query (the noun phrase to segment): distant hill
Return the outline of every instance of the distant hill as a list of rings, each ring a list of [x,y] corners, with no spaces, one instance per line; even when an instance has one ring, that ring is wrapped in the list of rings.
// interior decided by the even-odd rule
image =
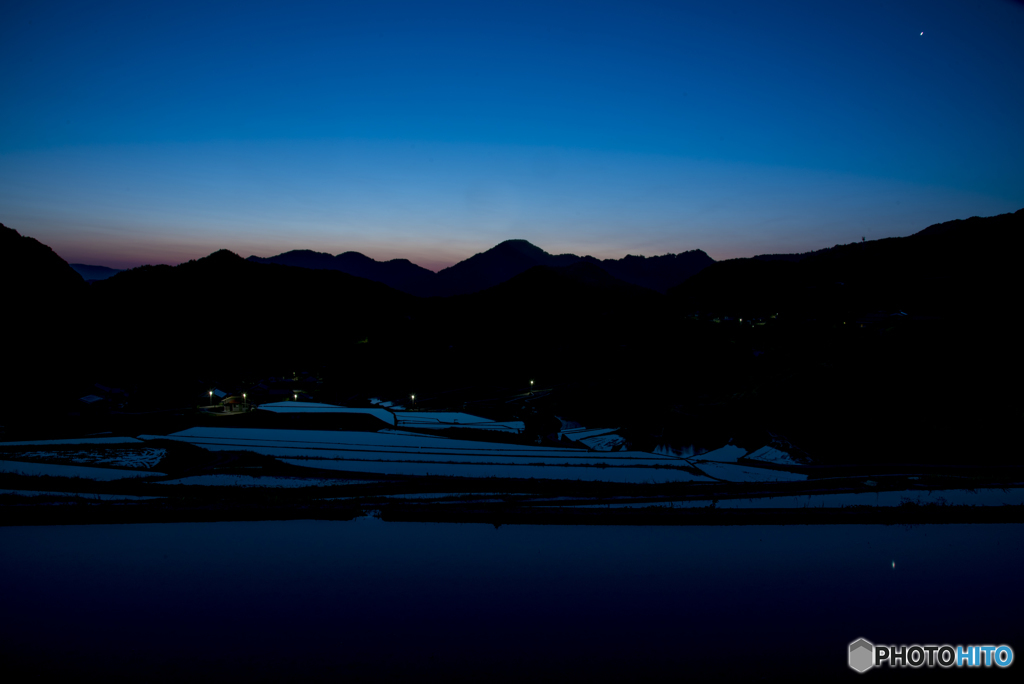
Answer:
[[[43,291],[66,292],[65,288],[78,288],[83,284],[82,279],[73,268],[49,247],[32,238],[20,235],[17,231],[0,224],[0,277],[5,286],[23,290],[23,294],[37,296]]]
[[[401,353],[398,360],[408,364],[409,374],[436,373],[439,381],[467,385],[484,381],[524,383],[530,377],[543,377],[548,384],[561,378],[588,377],[625,379],[632,374],[616,371],[630,351],[622,345],[628,342],[633,349],[661,329],[651,322],[658,319],[665,295],[619,280],[594,263],[580,261],[566,266],[535,266],[495,286],[479,292],[419,300],[424,306],[415,338],[416,354]]]
[[[275,330],[268,338],[282,338],[279,344],[287,345],[288,330],[300,328],[307,331],[292,337],[309,337],[309,330],[329,327],[334,333],[386,309],[399,309],[413,298],[379,283],[333,271],[253,263],[227,250],[220,250],[206,257],[175,266],[145,266],[127,270],[94,285],[93,290],[99,306],[110,308],[110,315],[131,319],[140,316],[134,312],[135,305],[146,312],[145,317],[157,311],[162,316],[180,316],[189,318],[189,327],[210,332],[213,340],[230,342],[243,326],[247,329]]]
[[[783,312],[804,317],[846,317],[879,311],[934,316],[989,311],[995,306],[1006,306],[1015,284],[1016,263],[1024,245],[1024,208],[1016,213],[935,224],[911,236],[845,244],[807,254],[799,259],[757,257],[718,262],[668,293],[676,303],[688,309],[740,316],[762,316]]]
[[[595,317],[604,314],[618,316],[628,314],[638,304],[660,303],[662,297],[646,288],[623,281],[613,276],[597,264],[581,260],[566,266],[535,266],[487,290],[455,298],[452,302],[459,307],[471,307],[492,313],[493,318],[513,321],[518,325],[522,320],[547,330],[563,327],[558,321],[573,321],[573,326],[582,330],[592,330],[594,325],[604,327]]]
[[[4,294],[4,317],[10,319],[17,313],[37,326],[62,315],[75,306],[75,301],[86,289],[84,280],[59,256],[49,247],[32,238],[20,235],[17,231],[0,224],[0,279]]]
[[[700,249],[680,253],[651,257],[629,255],[621,259],[605,259],[598,264],[610,274],[623,281],[663,293],[687,280],[716,262]]]
[[[335,270],[382,283],[401,291],[421,297],[440,296],[445,297],[482,291],[506,281],[536,266],[558,268],[582,262],[594,264],[619,280],[660,292],[679,284],[715,261],[700,250],[654,257],[628,256],[621,259],[599,260],[589,256],[583,257],[572,254],[553,255],[525,240],[509,240],[436,273],[402,259],[380,262],[357,252],[347,252],[336,256],[308,250],[297,250],[266,258],[250,256],[248,261],[314,269]]]
[[[525,240],[507,240],[484,252],[479,253],[452,266],[439,271],[433,286],[433,295],[447,296],[477,292],[500,284],[536,266],[566,266],[580,261],[580,257],[570,254],[552,255]]]
[[[1008,462],[1022,424],[1021,374],[1015,331],[1024,210],[1016,213],[937,224],[908,237],[840,245],[798,258],[754,258],[713,262],[702,252],[608,260],[548,253],[525,241],[508,241],[426,279],[445,296],[419,297],[338,270],[258,263],[224,250],[178,266],[150,266],[127,270],[89,285],[48,248],[9,229],[0,230],[5,290],[5,360],[10,391],[0,397],[19,422],[80,412],[79,400],[96,381],[125,389],[138,410],[187,406],[217,378],[233,379],[236,385],[315,370],[312,394],[332,393],[340,401],[359,396],[446,395],[479,386],[504,387],[494,408],[539,420],[583,412],[591,425],[618,425],[656,445],[660,435],[704,435],[708,443],[743,435],[753,447],[776,435],[821,463]],[[508,397],[537,377],[546,390]],[[305,253],[311,259],[337,265],[338,257]],[[88,433],[112,428],[92,423]]]
[[[827,251],[831,248],[801,253],[783,253],[763,254],[754,256],[753,259],[761,261],[780,261],[797,262],[802,261],[807,258],[821,253]]]
[[[3,351],[4,383],[10,390],[0,395],[0,405],[7,409],[19,406],[43,405],[50,387],[64,383],[77,371],[78,340],[84,299],[88,289],[82,278],[49,247],[32,238],[20,235],[17,231],[0,224],[0,284],[3,294]]]
[[[384,262],[378,261],[357,252],[350,251],[334,256],[324,253],[307,250],[294,250],[273,257],[265,258],[250,256],[247,261],[265,264],[274,264],[312,269],[333,270],[385,284],[395,289],[412,294],[416,294],[429,290],[430,285],[435,277],[435,273],[412,263],[406,259],[396,259]]]
[[[91,327],[105,336],[133,340],[133,348],[143,351],[152,372],[197,374],[198,369],[217,370],[254,368],[281,362],[301,368],[313,359],[329,357],[333,350],[367,339],[399,336],[401,327],[407,325],[415,298],[375,282],[331,270],[317,270],[250,262],[225,249],[177,266],[145,266],[127,270],[90,286]],[[118,345],[110,346],[99,336],[93,354],[112,368],[134,363]]]
[[[85,281],[94,281],[107,279],[122,271],[119,269],[115,269],[103,266],[80,264],[70,264],[72,269],[80,275]]]
[[[752,379],[732,403],[731,412],[747,411],[810,452],[847,462],[989,462],[1020,463],[1012,454],[1024,421],[1018,389],[1022,379],[1016,330],[1020,288],[1019,262],[1024,244],[1024,212],[953,221],[931,226],[911,236],[839,245],[797,261],[740,259],[718,262],[669,293],[669,306],[681,320],[694,311],[721,322],[712,326],[731,342],[744,340],[747,354],[744,375]],[[741,354],[729,360],[738,365]]]

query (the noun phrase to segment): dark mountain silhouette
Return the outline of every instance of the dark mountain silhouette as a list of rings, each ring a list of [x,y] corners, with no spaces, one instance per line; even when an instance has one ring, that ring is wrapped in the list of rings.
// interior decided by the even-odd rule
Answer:
[[[1015,262],[1024,246],[1024,209],[1013,214],[960,220],[934,225],[908,237],[852,243],[814,252],[799,260],[736,259],[718,262],[668,293],[681,306],[706,312],[738,316],[763,316],[779,313],[809,317],[849,318],[876,311],[899,312],[921,315],[964,315],[972,311],[989,310],[1013,285]]]
[[[715,261],[701,250],[655,257],[629,256],[619,259],[599,260],[589,256],[582,257],[572,254],[552,255],[525,240],[508,240],[485,252],[476,255],[438,273],[436,293],[446,296],[475,292],[500,284],[536,266],[559,268],[585,262],[602,269],[618,280],[661,292],[684,281]]]
[[[572,254],[552,255],[525,240],[508,240],[488,250],[435,273],[402,259],[380,262],[357,252],[347,252],[336,256],[308,250],[297,250],[266,258],[250,256],[249,261],[317,269],[336,270],[389,285],[395,289],[422,297],[459,295],[482,291],[506,281],[536,266],[561,267],[585,261],[596,265],[620,280],[661,292],[681,283],[715,261],[700,250],[654,257],[628,256],[622,259],[599,260],[589,256],[582,257]]]
[[[74,313],[81,297],[87,288],[82,278],[62,259],[47,246],[30,237],[21,236],[17,231],[0,224],[0,275],[4,296],[3,318],[12,326],[5,333],[5,343],[17,344],[22,340],[31,345],[44,339],[58,327],[63,326],[66,318]]]
[[[648,339],[652,321],[658,314],[665,296],[653,291],[618,280],[595,264],[581,261],[567,266],[535,266],[487,290],[475,293],[418,300],[424,308],[412,327],[413,335],[392,351],[382,352],[393,375],[424,386],[437,385],[457,386],[478,385],[482,382],[521,387],[529,378],[544,378],[545,384],[583,376],[629,378],[617,367],[628,350],[622,346],[625,340]],[[373,381],[380,382],[380,372]]]
[[[358,277],[383,283],[395,289],[412,294],[428,291],[435,276],[434,272],[416,265],[406,259],[395,259],[385,262],[378,261],[357,252],[350,251],[334,256],[324,253],[307,250],[294,250],[273,257],[265,258],[250,256],[248,260],[256,263],[286,265],[311,269],[336,270]]]
[[[365,338],[374,322],[399,316],[414,298],[384,285],[338,272],[253,263],[223,249],[204,258],[176,266],[146,266],[128,270],[93,285],[95,314],[103,326],[144,330],[163,339],[167,335],[158,331],[171,329],[176,340],[154,339],[147,344],[181,353],[201,349],[203,354],[221,354],[228,359],[250,355],[245,349],[268,345],[295,352]]]
[[[716,261],[699,249],[680,253],[651,257],[629,255],[621,259],[605,259],[598,264],[610,274],[623,281],[664,293],[671,288],[684,282]]]
[[[446,296],[476,292],[495,286],[536,266],[566,266],[580,261],[580,257],[570,254],[552,255],[525,240],[507,240],[484,252],[475,255],[437,273],[432,294]]]
[[[416,299],[378,283],[330,270],[318,270],[252,263],[224,249],[207,257],[175,266],[146,266],[128,270],[89,286],[88,335],[79,344],[88,358],[88,367],[102,374],[109,384],[123,387],[157,406],[178,406],[192,402],[192,388],[182,379],[218,376],[260,377],[289,374],[334,358],[352,360],[349,354],[362,340],[405,339]],[[368,366],[359,370],[368,373],[375,369]]]
[[[737,415],[747,413],[798,439],[803,449],[839,460],[931,461],[1002,458],[986,454],[998,451],[1023,428],[1021,402],[1015,391],[1022,379],[1016,332],[1019,257],[1024,247],[1024,212],[938,224],[907,237],[838,245],[797,262],[742,259],[719,262],[668,293],[671,306],[680,317],[696,312],[733,318],[718,325],[731,344],[749,345],[747,361],[737,356],[748,379],[743,397],[731,403]],[[773,317],[763,326],[737,323],[740,317]]]
[[[81,276],[84,280],[89,281],[103,280],[119,273],[123,269],[115,269],[104,266],[80,264],[70,264],[71,268]]]
[[[592,319],[602,315],[626,315],[639,303],[660,304],[661,298],[649,289],[626,282],[614,277],[597,264],[583,260],[566,266],[535,266],[487,290],[455,298],[453,304],[455,308],[467,306],[491,313],[496,320],[506,319],[518,325],[524,318],[532,324],[546,323],[548,329],[560,327],[558,321],[572,319],[574,328],[589,329],[588,321],[602,328],[600,321]]]
[[[686,282],[668,291],[668,295],[686,310],[700,313],[741,317],[767,316],[778,313],[780,308],[787,309],[800,285],[797,263],[786,260],[765,261],[753,258],[743,259],[732,259],[718,262]],[[786,309],[787,315],[794,312]]]
[[[783,253],[763,254],[754,256],[753,259],[761,261],[776,261],[799,262],[809,257],[827,251],[831,248],[801,253]]]
[[[3,399],[20,420],[50,421],[55,397],[78,399],[83,381],[125,388],[135,406],[183,406],[192,403],[202,379],[284,377],[310,369],[323,381],[308,388],[317,398],[435,393],[479,386],[523,387],[534,376],[556,390],[546,404],[501,400],[502,410],[578,413],[594,424],[626,425],[633,435],[705,435],[707,442],[748,435],[751,446],[760,446],[771,431],[821,462],[1009,462],[1004,443],[1021,429],[1020,370],[1016,340],[1017,261],[1021,252],[1024,212],[936,225],[909,237],[841,245],[794,260],[753,258],[712,263],[664,295],[651,288],[683,272],[682,265],[707,259],[702,253],[602,261],[545,252],[521,240],[503,244],[447,270],[450,288],[500,281],[476,292],[421,298],[335,270],[257,263],[224,251],[182,265],[133,268],[89,286],[43,244],[2,230],[7,307],[8,373],[14,389]],[[624,272],[640,284],[613,275],[615,267]]]
[[[663,296],[646,288],[619,280],[595,263],[579,261],[566,266],[535,266],[485,291],[451,298],[450,307],[454,317],[464,317],[467,310],[473,311],[473,325],[460,327],[486,339],[501,340],[511,354],[533,348],[537,357],[543,356],[543,348],[558,347],[564,354],[575,356],[575,362],[594,361],[590,351],[616,343],[622,336],[636,335],[636,329],[649,324],[650,319],[662,309]]]
[[[83,332],[79,325],[82,302],[88,288],[82,278],[50,248],[34,239],[20,235],[17,231],[0,224],[0,278],[4,304],[0,318],[3,322],[3,348],[4,384],[9,389],[0,396],[0,402],[7,409],[17,406],[40,406],[53,386],[65,386],[79,365],[76,350],[77,338]]]
[[[58,293],[63,294],[81,287],[84,281],[70,266],[49,247],[30,237],[21,236],[17,231],[0,224],[0,271],[6,294],[20,291],[21,299],[28,297],[35,299],[47,294]]]
[[[330,254],[311,250],[293,250],[268,258],[263,258],[253,255],[248,257],[248,261],[264,264],[275,264],[313,269],[332,270],[343,270],[336,262],[334,256]]]

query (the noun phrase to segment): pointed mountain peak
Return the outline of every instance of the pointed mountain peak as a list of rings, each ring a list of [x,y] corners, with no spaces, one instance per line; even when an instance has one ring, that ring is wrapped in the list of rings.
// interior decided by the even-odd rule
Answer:
[[[239,260],[243,259],[239,255],[227,249],[220,249],[210,254],[207,258],[219,258],[224,259],[226,258]]]
[[[335,259],[340,263],[356,263],[365,265],[384,263],[385,262],[380,262],[360,252],[354,251],[346,251],[335,256]]]
[[[227,249],[220,249],[206,256],[196,260],[196,263],[211,264],[218,265],[239,263],[245,261],[243,258]]]
[[[17,237],[21,237],[20,233],[16,230],[8,227],[1,223],[0,224],[0,233],[2,233],[6,236]]]
[[[284,253],[284,255],[301,256],[313,256],[317,257],[322,256],[331,256],[329,253],[306,249],[300,249],[298,250],[291,250]]]
[[[546,251],[524,239],[511,239],[504,241],[487,251],[490,252],[513,252],[522,254],[542,256],[548,254]]]

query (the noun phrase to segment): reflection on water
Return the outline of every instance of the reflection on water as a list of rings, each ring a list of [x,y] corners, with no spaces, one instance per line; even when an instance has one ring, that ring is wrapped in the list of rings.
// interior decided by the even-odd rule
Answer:
[[[910,504],[925,506],[985,506],[1024,505],[1024,487],[1008,488],[982,488],[974,490],[909,490],[831,493],[827,494],[808,494],[746,498],[700,499],[649,504],[633,502],[617,503],[585,503],[574,506],[578,508],[639,508],[649,505],[676,508],[706,508],[713,503],[718,508],[780,508],[784,509],[801,508],[838,508],[855,506],[894,507]],[[564,502],[558,502],[560,506],[571,505]]]
[[[0,584],[5,590],[0,659],[38,671],[99,672],[150,680],[190,678],[380,678],[429,674],[505,679],[680,674],[702,669],[758,671],[763,664],[790,670],[846,672],[845,647],[860,636],[876,643],[1020,643],[1020,593],[1015,586],[1024,557],[1024,536],[1020,525],[713,527],[603,527],[505,526],[390,523],[363,517],[351,522],[311,521],[18,528],[0,528]],[[797,662],[788,646],[798,647],[807,657]],[[990,591],[999,591],[999,600],[984,600]]]
[[[691,445],[683,445],[661,444],[655,447],[651,452],[655,454],[687,459],[695,456],[695,448]]]
[[[73,477],[97,481],[109,481],[140,477],[159,476],[164,474],[151,471],[122,469],[116,468],[82,466],[21,461],[0,460],[0,472],[11,473],[34,476]]]

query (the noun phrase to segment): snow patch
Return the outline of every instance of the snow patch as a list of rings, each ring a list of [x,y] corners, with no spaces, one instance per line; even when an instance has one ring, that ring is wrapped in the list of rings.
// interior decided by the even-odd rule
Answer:
[[[755,467],[744,466],[728,463],[699,461],[694,464],[698,469],[713,478],[730,482],[779,482],[802,481],[807,479],[807,475],[775,470],[763,469]]]
[[[626,444],[626,439],[616,434],[608,434],[604,435],[580,439],[579,442],[596,451],[603,452],[610,452],[616,448],[623,448]]]
[[[158,484],[177,485],[191,485],[214,486],[290,488],[329,486],[347,484],[357,482],[364,484],[364,480],[333,479],[269,476],[240,475],[228,474],[208,474],[162,481]]]
[[[584,428],[574,428],[561,431],[561,435],[572,441],[578,441],[584,439],[590,438],[617,432],[620,428],[600,428],[596,429]]]
[[[140,440],[130,437],[81,437],[83,438],[43,440],[22,441],[12,442],[0,442],[0,448],[10,446],[40,445],[83,444],[111,444],[140,443]]]
[[[105,465],[132,468],[153,468],[166,453],[165,449],[145,446],[141,448],[111,449],[98,448],[71,451],[67,450],[59,451],[32,451],[18,452],[16,455],[18,459],[41,462],[56,462],[60,464],[95,465]]]
[[[754,460],[784,465],[798,465],[800,464],[787,453],[769,446],[765,446],[747,455],[745,458],[749,460]]]
[[[734,445],[727,445],[718,449],[698,455],[694,457],[695,461],[707,461],[723,463],[735,463],[747,453],[745,449],[739,447]]]
[[[77,477],[97,481],[110,481],[138,477],[147,477],[164,474],[150,471],[117,469],[113,468],[97,468],[46,463],[0,460],[0,472],[4,472],[35,476],[42,476]]]
[[[632,468],[628,467],[598,468],[516,465],[417,463],[377,461],[310,461],[302,459],[281,458],[281,461],[295,465],[345,471],[392,475],[484,477],[552,479],[629,483],[694,482],[714,482],[709,478],[680,470],[665,468]]]

